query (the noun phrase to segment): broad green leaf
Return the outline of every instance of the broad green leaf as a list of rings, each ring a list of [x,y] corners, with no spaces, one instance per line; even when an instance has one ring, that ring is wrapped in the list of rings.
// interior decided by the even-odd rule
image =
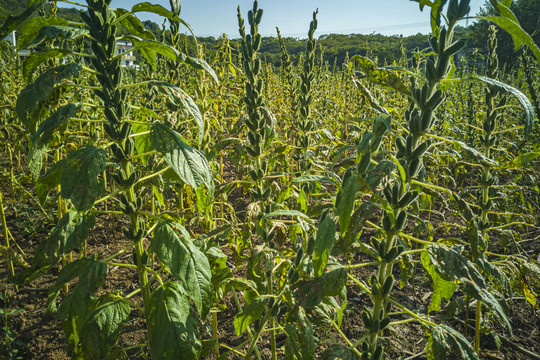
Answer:
[[[439,324],[434,328],[432,337],[433,341],[433,354],[435,359],[446,359],[448,351],[452,350],[452,352],[456,358],[464,360],[480,360],[474,349],[467,339],[459,332],[448,326],[443,324]]]
[[[367,76],[368,80],[377,84],[391,88],[407,96],[411,96],[410,91],[407,86],[403,84],[398,76],[386,69],[382,68],[377,68],[373,62],[369,58],[358,55],[354,56],[354,58],[357,62],[359,66],[362,70]]]
[[[301,307],[295,310],[298,319],[295,325],[289,323],[285,325],[284,331],[287,336],[287,339],[285,343],[285,359],[302,360],[311,360],[315,358],[315,349],[314,328],[306,315],[304,310]]]
[[[177,22],[182,24],[189,30],[196,42],[196,39],[194,35],[192,27],[179,17],[179,13],[172,12],[166,9],[162,6],[157,4],[152,4],[148,2],[143,2],[137,4],[133,6],[131,11],[134,13],[137,12],[150,12],[165,17],[173,22]],[[173,11],[178,10],[179,12],[180,7],[173,6]],[[178,4],[180,3],[178,0]]]
[[[297,216],[301,218],[305,219],[309,221],[310,219],[307,215],[299,211],[293,210],[277,210],[270,213],[267,213],[263,215],[262,220],[266,220],[277,217],[286,216]]]
[[[23,77],[27,85],[34,70],[40,65],[46,61],[52,58],[61,58],[72,53],[70,50],[56,49],[47,50],[35,52],[26,58],[23,64]]]
[[[28,166],[32,174],[32,179],[37,179],[41,171],[43,159],[47,153],[48,148],[48,144],[53,138],[53,132],[60,128],[65,128],[67,121],[77,113],[82,106],[82,103],[70,103],[60,107],[40,125],[37,131],[32,138],[29,145],[30,149],[28,155]],[[40,195],[39,182],[38,183],[38,196],[41,202],[44,203],[44,197]],[[50,188],[45,190],[48,192]]]
[[[499,91],[509,93],[515,97],[519,102],[523,108],[525,112],[525,116],[524,120],[525,126],[525,135],[528,136],[532,131],[534,125],[535,119],[535,115],[534,108],[528,97],[521,92],[517,89],[511,86],[497,80],[486,77],[480,76],[472,76],[473,79],[481,81],[489,85],[498,89]],[[540,56],[539,59],[539,64],[540,62]]]
[[[351,217],[350,224],[343,238],[343,243],[338,245],[343,251],[348,252],[351,245],[358,237],[361,233],[363,229],[365,223],[372,215],[375,204],[369,201],[362,203],[356,208]]]
[[[256,320],[260,319],[263,314],[266,307],[266,302],[267,298],[263,296],[258,296],[249,303],[240,313],[236,314],[234,321],[234,326],[237,336],[240,336],[249,326],[252,323]]]
[[[56,84],[60,83],[66,78],[76,75],[82,68],[81,64],[71,63],[66,65],[62,65],[48,70],[40,76],[31,84],[25,87],[18,96],[16,104],[16,111],[19,118],[31,135],[35,133],[40,124],[45,110],[43,106],[46,101],[52,93]]]
[[[423,266],[431,277],[433,282],[433,293],[431,297],[431,302],[428,308],[428,312],[441,310],[440,304],[442,299],[450,300],[456,288],[454,281],[447,281],[441,278],[437,272],[435,271],[435,267],[431,264],[428,252],[422,252],[421,257],[421,262]]]
[[[19,31],[20,35],[17,39],[17,50],[19,51],[25,48],[31,41],[35,39],[41,29],[46,26],[59,25],[66,25],[69,23],[66,19],[59,17],[50,17],[46,18],[42,17],[34,17],[26,22],[20,27]]]
[[[60,178],[61,168],[63,161],[63,159],[57,163],[53,165],[45,175],[38,178],[36,185],[36,193],[41,204],[44,204],[47,196],[50,191],[60,184]]]
[[[181,108],[193,116],[196,121],[199,130],[198,137],[198,144],[201,144],[204,136],[205,128],[204,121],[202,115],[198,106],[192,98],[182,89],[175,85],[166,82],[152,81],[149,83],[158,87],[166,92],[169,98],[171,103],[176,106]]]
[[[340,199],[339,203],[336,209],[336,213],[339,217],[339,223],[342,237],[346,232],[348,228],[350,221],[352,212],[356,198],[356,194],[358,186],[358,179],[357,175],[350,175],[346,180],[341,190]]]
[[[28,166],[30,170],[32,177],[34,181],[39,177],[43,164],[43,159],[47,156],[48,147],[46,146],[39,147],[35,146],[32,142],[29,142],[28,162]],[[38,195],[39,197],[39,192]]]
[[[327,218],[320,223],[316,236],[315,246],[313,256],[313,263],[315,276],[319,277],[323,275],[324,269],[328,261],[329,256],[335,240],[336,225],[332,219]]]
[[[145,308],[145,313],[147,324],[150,347],[150,352],[153,359],[168,360],[191,360],[196,359],[202,346],[199,338],[198,327],[198,322],[196,314],[191,308],[189,299],[183,295],[183,291],[179,284],[174,282],[167,282],[162,286],[155,290],[151,295],[149,303]]]
[[[387,160],[383,160],[372,169],[368,173],[366,177],[366,181],[372,191],[377,191],[380,184],[383,180],[389,178],[392,172],[396,165],[391,161]]]
[[[119,8],[114,10],[116,14],[116,19],[122,19],[118,22],[121,24],[127,29],[129,33],[140,37],[146,39],[155,40],[155,36],[151,31],[147,30],[139,19],[128,11],[121,8]]]
[[[440,244],[436,244],[428,247],[428,250],[431,262],[434,266],[436,271],[446,280],[457,279],[463,284],[464,291],[470,296],[481,301],[498,315],[500,319],[504,321],[511,334],[512,328],[502,307],[495,297],[487,290],[487,285],[484,279],[473,263],[460,253],[460,247],[449,248]]]
[[[323,360],[357,360],[358,358],[355,352],[349,347],[339,344],[332,344],[329,348],[324,351],[321,358]]]
[[[306,309],[315,308],[326,296],[339,296],[346,283],[347,278],[347,274],[346,270],[340,267],[338,268],[331,268],[327,267],[324,274],[322,276],[306,282],[303,284],[296,290],[295,295],[299,304]]]
[[[490,158],[485,156],[483,153],[461,141],[455,140],[450,141],[455,145],[456,145],[463,150],[476,161],[479,163],[493,166],[497,166],[500,164],[494,160]]]
[[[516,51],[522,43],[529,47],[535,56],[538,63],[540,63],[540,49],[535,43],[531,36],[526,32],[523,29],[519,24],[507,18],[495,16],[479,16],[477,18],[493,22],[509,33],[512,36],[514,43]]]
[[[217,84],[219,83],[219,79],[218,79],[217,75],[210,65],[204,60],[199,58],[191,57],[181,53],[180,56],[180,60],[186,64],[196,69],[203,70],[207,72],[213,79],[216,83]]]
[[[302,188],[298,194],[298,196],[296,202],[299,206],[301,212],[307,212],[308,208],[308,200],[305,192]]]
[[[10,15],[3,24],[0,28],[0,39],[3,39],[13,31],[17,29],[17,27],[28,19],[33,13],[41,8],[49,2],[45,0],[43,1],[35,2],[19,15],[15,16]]]
[[[28,44],[26,48],[33,49],[41,45],[45,41],[61,39],[64,40],[73,40],[78,38],[88,33],[88,30],[84,29],[76,28],[70,26],[54,25],[48,25],[41,28],[38,33],[35,39]]]
[[[59,128],[64,127],[68,120],[76,115],[81,108],[83,104],[81,103],[70,103],[60,107],[52,114],[41,124],[36,132],[32,138],[32,143],[37,147],[44,147],[52,140],[54,131],[55,131]]]
[[[135,136],[134,141],[136,150],[138,155],[142,154],[147,153],[153,150],[152,144],[149,136],[147,134],[143,135]],[[145,125],[146,124],[132,123],[133,129],[133,134],[137,134],[141,133],[146,132],[150,129],[151,124]],[[146,165],[148,159],[148,155],[140,157],[140,158],[144,165]]]
[[[147,40],[140,37],[134,36],[124,36],[123,38],[126,40],[131,41],[134,47],[141,51],[141,53],[149,63],[155,72],[157,63],[156,60],[156,52],[172,60],[177,61],[180,56],[179,52],[171,46],[154,40]]]
[[[107,271],[107,265],[99,261],[92,261],[83,268],[79,268],[80,272],[75,276],[79,278],[77,283],[73,289],[61,302],[55,317],[57,319],[62,319],[67,317],[72,318],[76,318],[77,325],[80,327],[87,319],[94,307],[95,299],[93,295],[105,282]],[[60,290],[56,283],[54,289],[58,289],[57,295]]]
[[[211,198],[213,195],[214,189],[214,184],[212,170],[206,158],[197,150],[186,144],[178,134],[163,124],[156,123],[152,125],[150,136],[153,147],[158,152],[162,153],[166,162],[183,181],[195,189],[204,184],[207,188]]]
[[[49,265],[54,265],[60,261],[62,255],[68,254],[74,249],[78,248],[88,237],[89,231],[95,226],[95,219],[93,215],[82,215],[78,217],[75,211],[69,210],[62,218],[50,236],[40,242],[36,250],[36,256],[35,261],[39,260],[40,266]]]
[[[187,294],[194,302],[202,318],[206,317],[210,308],[212,299],[211,270],[209,262],[206,256],[195,246],[185,230],[180,224],[173,222],[160,222],[156,228],[152,240],[152,250],[157,254],[159,258],[185,290]]]
[[[167,18],[168,19],[176,21],[180,21],[180,19],[176,14],[169,10],[158,4],[154,4],[147,2],[141,2],[133,6],[131,10],[132,13],[141,12],[150,12]]]
[[[319,182],[321,183],[323,182],[335,184],[337,183],[332,179],[326,176],[318,175],[311,175],[307,174],[309,175],[303,175],[293,179],[291,183],[296,183],[315,182]]]
[[[540,152],[529,152],[520,155],[513,159],[512,164],[516,166],[524,166],[540,157]]]
[[[99,360],[107,357],[121,334],[124,323],[126,323],[130,314],[130,304],[122,298],[114,295],[109,294],[105,298],[101,300],[88,319],[83,325],[80,332],[80,340],[85,357],[85,359],[92,359]]]
[[[95,259],[93,256],[87,256],[89,257],[80,258],[72,262],[67,264],[60,272],[53,286],[48,293],[47,303],[47,307],[48,311],[53,312],[57,312],[56,300],[60,292],[63,288],[65,284],[69,283],[70,281],[79,277],[83,272]]]
[[[90,209],[99,195],[103,192],[104,188],[103,182],[98,180],[98,176],[106,169],[106,152],[102,149],[88,145],[83,148],[71,151],[63,163],[60,177],[61,191],[62,196],[66,199],[70,199],[75,207],[79,211],[84,211]]]

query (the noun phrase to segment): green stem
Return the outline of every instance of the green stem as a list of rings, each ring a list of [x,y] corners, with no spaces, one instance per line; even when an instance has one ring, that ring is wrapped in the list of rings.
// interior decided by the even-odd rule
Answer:
[[[11,276],[15,276],[14,267],[10,252],[9,251],[10,248],[9,235],[6,218],[5,215],[4,211],[3,198],[1,191],[0,193],[0,216],[2,221],[3,231],[5,239],[5,245],[7,250],[8,250],[6,254],[7,258],[8,266]]]

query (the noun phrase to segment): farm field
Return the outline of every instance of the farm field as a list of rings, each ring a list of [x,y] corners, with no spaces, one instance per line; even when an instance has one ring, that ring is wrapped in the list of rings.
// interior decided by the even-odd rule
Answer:
[[[399,59],[391,63],[352,53],[340,64],[326,62],[317,40],[317,10],[306,28],[305,53],[293,59],[278,31],[282,54],[279,65],[264,62],[259,25],[266,20],[257,0],[250,9],[238,8],[239,40],[223,36],[211,51],[185,32],[179,1],[172,0],[169,8],[143,1],[126,10],[109,8],[110,0],[87,0],[80,23],[57,16],[57,2],[32,0],[22,14],[8,18],[0,28],[0,39],[18,30],[17,49],[6,41],[0,42],[0,291],[1,333],[0,358],[11,359],[505,359],[540,359],[540,242],[539,95],[540,49],[517,23],[508,3],[494,1],[484,50],[467,49],[455,26],[469,11],[469,1],[420,2],[433,31],[424,48],[408,51],[401,43]],[[509,31],[519,48],[514,66],[501,66],[497,57],[498,35]],[[146,11],[168,19],[160,38],[144,27],[137,16]],[[31,50],[22,61],[16,51]]]

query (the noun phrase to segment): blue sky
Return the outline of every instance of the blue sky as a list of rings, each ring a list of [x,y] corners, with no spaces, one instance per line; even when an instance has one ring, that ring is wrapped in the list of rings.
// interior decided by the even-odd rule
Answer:
[[[306,38],[313,11],[319,8],[317,35],[336,33],[348,34],[353,33],[369,34],[374,32],[386,35],[407,35],[429,32],[429,8],[425,8],[422,13],[419,9],[418,3],[407,0],[296,0],[259,0],[259,7],[265,11],[259,31],[264,35],[276,35],[275,27],[279,27],[281,34],[287,36]],[[253,0],[182,0],[182,7],[181,18],[192,26],[196,35],[201,36],[220,36],[223,32],[234,38],[238,36],[236,10],[240,4],[243,17],[247,18],[247,11],[252,8]],[[134,0],[112,0],[111,7],[120,7],[128,9],[140,1]],[[471,16],[475,15],[484,4],[484,0],[471,0]],[[143,20],[149,19],[161,25],[163,20],[156,16],[146,13],[140,13],[139,17]],[[169,0],[146,0],[152,3],[158,3],[169,9]]]

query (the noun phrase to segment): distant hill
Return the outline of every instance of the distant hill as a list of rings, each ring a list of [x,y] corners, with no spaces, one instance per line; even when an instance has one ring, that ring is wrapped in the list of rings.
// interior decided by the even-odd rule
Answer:
[[[7,19],[9,15],[16,16],[22,13],[27,7],[28,0],[0,0],[0,23],[4,22]],[[66,18],[71,21],[75,21],[77,22],[81,20],[78,9],[72,8],[67,8],[59,7],[57,11],[57,16]],[[48,3],[44,8],[45,13],[48,13],[50,8]],[[33,16],[37,16],[37,12],[33,15]]]

